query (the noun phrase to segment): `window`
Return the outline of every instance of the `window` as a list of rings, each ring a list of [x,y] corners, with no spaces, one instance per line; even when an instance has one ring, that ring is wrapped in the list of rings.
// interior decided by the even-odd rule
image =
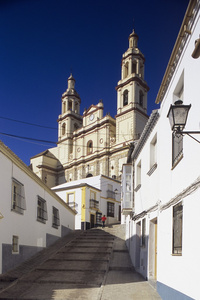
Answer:
[[[67,112],[66,111],[66,102],[63,102],[63,113]]]
[[[133,61],[132,64],[132,73],[136,73],[136,61]]]
[[[182,202],[179,203],[173,207],[173,246],[172,253],[174,254],[181,255],[182,253],[182,227],[183,213],[183,209]]]
[[[150,169],[147,174],[150,176],[155,170],[157,167],[157,135],[155,135],[150,144]]]
[[[113,186],[110,184],[108,184],[107,194],[107,198],[115,199],[115,192],[113,190]]]
[[[68,193],[67,196],[67,204],[73,209],[75,209],[75,194],[73,193]]]
[[[144,97],[144,95],[142,91],[140,89],[139,96],[139,104],[142,108],[143,107]]]
[[[145,247],[145,243],[146,233],[146,219],[143,219],[142,222],[142,246]]]
[[[107,216],[110,217],[114,217],[114,203],[110,202],[107,202]]]
[[[24,192],[24,185],[20,183],[20,182],[13,178],[12,181],[12,197],[11,210],[21,214],[23,214],[25,209],[26,209],[26,206]]]
[[[98,201],[94,199],[90,199],[90,208],[94,208],[98,209],[99,207],[99,201]]]
[[[174,166],[179,162],[183,155],[183,136],[181,134],[173,133],[172,134],[172,166]]]
[[[57,228],[60,226],[59,210],[57,208],[53,207],[52,208],[52,227]]]
[[[87,146],[87,155],[92,153],[93,151],[93,143],[90,139],[90,141],[88,141]]]
[[[12,236],[12,253],[19,253],[19,240],[18,236],[14,236],[16,235]]]
[[[126,64],[124,66],[124,77],[125,79],[128,75],[128,72],[129,64],[127,61]]]
[[[125,90],[123,94],[123,106],[129,105],[128,104],[128,90]]]
[[[46,220],[48,220],[47,212],[47,208],[46,201],[39,196],[38,195],[38,199],[37,214],[37,220],[43,223],[46,223]]]
[[[137,171],[136,174],[136,186],[135,190],[136,192],[139,188],[140,190],[141,184],[141,161],[140,161],[137,166],[136,171]]]
[[[65,122],[62,126],[62,135],[65,135],[66,129],[66,127]]]
[[[79,128],[77,124],[75,122],[74,126],[74,130],[77,130]]]
[[[178,99],[179,101],[179,99],[183,101],[184,99],[184,71],[183,71],[177,84],[173,94],[173,103],[175,103]]]

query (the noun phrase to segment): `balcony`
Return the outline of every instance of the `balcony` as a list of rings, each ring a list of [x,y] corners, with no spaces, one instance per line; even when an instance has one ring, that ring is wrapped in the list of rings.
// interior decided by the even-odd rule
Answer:
[[[92,199],[90,199],[90,207],[91,209],[96,208],[94,209],[99,209],[99,201]]]
[[[114,191],[110,190],[107,190],[107,198],[114,199],[115,200],[116,199],[116,195]]]

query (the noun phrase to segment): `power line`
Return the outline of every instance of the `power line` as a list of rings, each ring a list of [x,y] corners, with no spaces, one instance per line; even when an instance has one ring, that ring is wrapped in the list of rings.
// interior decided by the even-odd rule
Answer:
[[[15,138],[23,139],[27,140],[40,142],[52,144],[56,144],[56,142],[55,142],[44,140],[37,139],[33,138],[20,136],[6,133],[0,132],[1,135],[7,136]]]
[[[0,116],[1,119],[7,120],[20,123],[28,125],[35,126],[37,127],[50,129],[57,130],[57,128],[48,126],[46,126],[38,124],[27,122],[14,119]]]

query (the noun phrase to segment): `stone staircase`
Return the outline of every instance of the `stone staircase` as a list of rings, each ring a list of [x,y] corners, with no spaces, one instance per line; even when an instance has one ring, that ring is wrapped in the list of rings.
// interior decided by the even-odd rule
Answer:
[[[114,242],[116,237],[112,233],[112,228],[103,230],[100,228],[76,233],[74,238],[69,241],[65,238],[61,239],[51,247],[43,251],[34,258],[28,261],[18,268],[2,276],[0,279],[3,289],[0,293],[0,299],[76,299],[97,299],[106,274],[108,272],[110,263],[113,253]]]
[[[127,300],[138,299],[146,300],[161,299],[154,289],[133,269],[125,243],[125,230],[124,225],[113,225],[102,228],[97,228],[85,231],[76,231],[57,241],[56,243],[40,252],[31,259],[27,261],[14,270],[0,276],[0,299],[35,300],[76,300],[117,300],[123,298]]]

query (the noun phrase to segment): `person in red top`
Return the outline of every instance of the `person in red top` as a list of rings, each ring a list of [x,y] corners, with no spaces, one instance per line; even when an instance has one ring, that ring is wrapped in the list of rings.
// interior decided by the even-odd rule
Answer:
[[[105,222],[107,218],[106,219],[105,214],[102,218],[101,216],[102,223],[102,227],[105,227]]]

